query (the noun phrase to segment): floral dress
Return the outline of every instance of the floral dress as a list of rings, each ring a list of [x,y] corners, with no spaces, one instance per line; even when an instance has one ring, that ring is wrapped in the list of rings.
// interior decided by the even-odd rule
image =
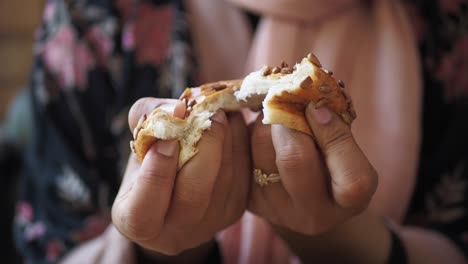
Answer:
[[[117,192],[129,152],[130,132],[127,125],[128,108],[138,99],[145,96],[162,97],[177,97],[185,87],[200,83],[196,61],[193,51],[183,0],[47,0],[41,27],[36,34],[35,58],[29,84],[34,112],[34,140],[27,153],[25,174],[23,178],[21,196],[17,204],[15,227],[16,244],[28,263],[53,263],[77,245],[101,234],[110,222],[110,208]],[[468,121],[468,21],[467,0],[405,0],[420,44],[424,81],[424,113],[422,142],[418,181],[406,222],[442,232],[450,238],[468,255]]]
[[[36,34],[35,57],[29,84],[34,114],[34,139],[26,154],[26,168],[22,182],[21,195],[16,209],[15,230],[16,244],[28,263],[53,263],[74,246],[99,235],[110,222],[110,208],[118,189],[129,152],[130,133],[127,123],[128,110],[137,99],[145,96],[162,97],[177,97],[185,87],[196,84],[196,70],[188,32],[184,7],[180,1],[159,0],[145,1],[121,0],[49,0],[46,4],[41,26]]]

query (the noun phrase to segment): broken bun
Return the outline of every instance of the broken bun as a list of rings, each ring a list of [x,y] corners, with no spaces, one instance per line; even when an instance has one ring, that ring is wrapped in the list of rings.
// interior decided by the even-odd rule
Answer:
[[[344,91],[344,83],[340,80],[333,79],[331,71],[323,70],[319,61],[312,53],[305,58],[291,69],[284,63],[279,67],[273,67],[264,66],[259,70],[251,73],[242,80],[223,81],[207,84],[194,88],[187,88],[179,99],[186,104],[187,111],[184,119],[174,117],[172,112],[162,108],[157,108],[150,114],[141,118],[133,133],[135,140],[130,143],[132,148],[141,163],[146,153],[156,140],[178,140],[180,145],[180,152],[178,166],[178,170],[197,153],[197,144],[201,137],[203,132],[211,126],[211,117],[220,109],[228,112],[237,111],[243,108],[249,108],[255,111],[262,109],[264,115],[263,124],[280,124],[313,136],[305,116],[305,109],[310,102],[314,103],[316,108],[326,106],[340,116],[349,126],[356,117],[350,98]]]

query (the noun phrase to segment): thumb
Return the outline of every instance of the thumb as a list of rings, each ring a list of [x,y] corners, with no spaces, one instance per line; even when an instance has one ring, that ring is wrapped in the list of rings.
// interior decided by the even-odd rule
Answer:
[[[133,241],[147,241],[156,237],[161,231],[170,202],[176,176],[176,172],[178,159],[179,146],[177,141],[168,141],[158,140],[150,149],[146,155],[140,167],[131,173],[124,176],[129,177],[133,179],[124,179],[123,183],[114,203],[112,210],[112,220],[117,229],[125,236]]]
[[[365,208],[368,204],[377,187],[378,177],[375,170],[356,142],[352,134],[349,126],[340,118],[326,107],[316,108],[313,102],[306,107],[306,118],[312,130],[316,140],[324,156],[331,178],[332,195],[336,203],[344,208],[355,209],[360,209]]]

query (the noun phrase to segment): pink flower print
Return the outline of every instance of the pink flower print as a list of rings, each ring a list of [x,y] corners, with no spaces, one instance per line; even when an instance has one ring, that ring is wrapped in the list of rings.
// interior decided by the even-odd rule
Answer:
[[[108,225],[109,225],[110,221],[108,217],[96,216],[94,216],[87,219],[84,228],[78,232],[72,234],[73,239],[76,241],[81,242],[89,240],[94,238],[98,236],[104,232]]]
[[[443,82],[445,91],[446,98],[450,99],[461,96],[468,96],[468,75],[466,74],[468,71],[468,35],[466,35],[458,40],[450,53],[446,54],[446,56],[442,58],[437,74],[438,79]]]
[[[29,203],[25,202],[19,202],[17,206],[17,214],[19,218],[21,223],[28,223],[32,221],[33,217],[33,209],[31,205]]]
[[[439,0],[439,4],[442,11],[446,13],[456,13],[463,2],[465,0]]]
[[[46,228],[44,224],[40,222],[29,225],[29,226],[26,227],[24,234],[26,241],[30,241],[34,240],[43,236],[46,230]]]
[[[53,262],[57,261],[58,258],[65,248],[64,244],[61,241],[57,240],[53,240],[48,243],[46,251],[46,256],[48,261]]]
[[[45,45],[44,50],[44,59],[50,71],[55,74],[61,75],[59,77],[60,81],[60,85],[66,88],[70,88],[74,84],[73,77],[73,62],[71,59],[72,52],[75,39],[74,33],[69,27],[63,26],[58,29],[58,30],[53,38]]]
[[[48,20],[52,19],[53,16],[55,12],[56,8],[55,3],[51,1],[48,1],[45,6],[43,14],[43,18],[44,20]]]
[[[113,49],[113,42],[111,38],[103,32],[101,28],[97,27],[93,27],[87,32],[86,37],[95,53],[97,59],[97,63],[102,66],[105,66],[110,55]]]
[[[149,4],[142,4],[138,10],[138,12],[133,29],[137,61],[140,64],[144,64],[161,65],[168,56],[171,28],[173,16],[171,6],[155,7]]]
[[[88,71],[95,63],[87,46],[83,43],[77,42],[75,32],[68,26],[65,25],[60,27],[53,37],[43,48],[43,57],[48,69],[57,79],[60,86],[64,89],[72,89],[75,85],[79,88],[84,88],[86,80],[86,76]]]
[[[95,65],[95,60],[92,56],[87,45],[81,42],[76,45],[73,55],[73,62],[75,83],[77,87],[82,90],[86,87],[87,78],[88,70]]]
[[[122,45],[124,49],[124,50],[129,51],[133,50],[135,47],[135,40],[133,32],[133,28],[134,28],[133,24],[129,23],[130,24],[125,25],[122,35],[123,35],[122,40]]]

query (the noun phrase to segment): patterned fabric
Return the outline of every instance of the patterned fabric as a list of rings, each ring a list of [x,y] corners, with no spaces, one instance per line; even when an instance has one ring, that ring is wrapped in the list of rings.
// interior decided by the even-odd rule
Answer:
[[[119,0],[49,0],[46,5],[41,26],[36,36],[35,61],[30,83],[30,89],[34,111],[34,141],[28,152],[21,199],[17,205],[17,216],[15,222],[15,233],[18,247],[30,263],[52,263],[74,246],[100,234],[110,222],[110,208],[119,186],[122,173],[128,154],[130,134],[128,130],[127,115],[129,108],[138,98],[146,96],[163,97],[178,96],[184,87],[194,84],[196,72],[182,1],[157,0],[149,1]]]
[[[420,45],[420,50],[424,73],[424,105],[423,134],[418,178],[414,195],[407,219],[408,223],[440,231],[452,239],[468,256],[468,124],[467,120],[468,106],[468,1],[462,0],[440,0],[436,1],[418,0],[408,0],[408,8]]]
[[[17,245],[29,263],[53,263],[75,246],[101,234],[110,221],[109,210],[117,191],[128,154],[130,134],[127,127],[127,111],[135,100],[144,96],[177,97],[186,86],[196,84],[198,75],[189,34],[185,11],[181,0],[49,0],[44,11],[43,22],[36,36],[35,61],[30,83],[34,116],[34,141],[28,152],[21,199],[17,204],[15,230]],[[420,44],[425,81],[423,135],[419,176],[407,222],[441,231],[458,244],[468,254],[467,208],[468,152],[468,124],[465,117],[468,112],[468,25],[467,2],[462,0],[406,0]]]

